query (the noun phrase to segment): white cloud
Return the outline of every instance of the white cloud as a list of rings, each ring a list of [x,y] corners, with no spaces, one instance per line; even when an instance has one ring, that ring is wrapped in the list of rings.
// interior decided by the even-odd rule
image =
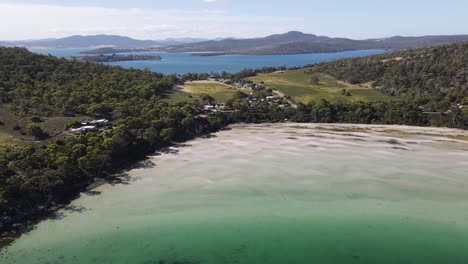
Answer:
[[[218,2],[218,0],[203,0],[203,2],[207,3],[211,3]]]
[[[161,39],[171,37],[203,37],[207,38],[222,37],[243,37],[260,36],[294,29],[301,30],[305,19],[298,17],[257,16],[238,15],[221,10],[190,11],[184,10],[165,10],[129,8],[125,9],[84,6],[78,6],[72,7],[68,6],[6,3],[0,3],[0,39],[5,40],[32,39],[54,37],[62,37],[77,34],[115,34],[128,36],[141,39]]]

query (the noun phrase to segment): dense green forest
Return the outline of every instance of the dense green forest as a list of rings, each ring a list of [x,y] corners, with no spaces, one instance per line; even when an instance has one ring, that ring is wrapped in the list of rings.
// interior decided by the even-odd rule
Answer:
[[[283,109],[278,106],[285,103],[281,101],[273,104],[266,102],[259,102],[254,107],[250,107],[244,99],[246,95],[238,91],[227,103],[227,106],[238,111],[226,115],[229,123],[245,122],[248,123],[279,122],[288,121],[302,123],[350,123],[373,124],[401,124],[418,126],[439,125],[434,123],[432,125],[429,118],[420,110],[418,105],[414,102],[399,100],[387,102],[380,102],[336,103],[333,104],[325,100],[310,103],[306,105],[299,103],[297,109],[289,108]],[[265,91],[254,91],[254,95],[258,94],[258,99],[262,98]]]
[[[0,48],[0,89],[3,105],[19,116],[69,116],[85,114],[90,116],[107,118],[113,121],[113,129],[79,136],[60,136],[48,141],[48,144],[33,144],[27,147],[7,146],[0,149],[0,217],[18,215],[37,210],[37,206],[46,204],[56,198],[75,192],[82,183],[97,177],[106,177],[130,163],[143,158],[150,152],[170,144],[174,141],[181,141],[214,131],[225,125],[218,117],[200,118],[196,117],[202,110],[201,103],[170,105],[160,100],[161,96],[173,88],[177,80],[175,76],[165,76],[147,71],[127,70],[117,67],[112,67],[34,54],[19,48]]]
[[[126,70],[119,67],[105,67],[91,63],[84,63],[31,53],[24,49],[16,48],[0,48],[0,97],[3,103],[9,103],[11,110],[20,115],[62,115],[79,113],[84,114],[107,116],[111,114],[118,115],[120,111],[125,112],[127,108],[136,102],[143,102],[158,94],[172,89],[176,80],[176,76],[166,76],[148,71]],[[125,105],[131,101],[131,105]]]
[[[164,75],[147,71],[125,69],[34,54],[19,48],[0,48],[0,94],[2,107],[7,107],[15,116],[36,119],[53,116],[87,116],[110,119],[113,125],[98,131],[77,136],[63,135],[25,146],[8,145],[0,148],[0,223],[12,222],[76,192],[95,178],[105,178],[117,172],[129,164],[142,159],[148,154],[171,144],[216,131],[231,123],[244,122],[333,122],[448,126],[466,128],[468,117],[466,109],[454,107],[456,103],[467,104],[467,44],[381,55],[365,58],[345,60],[314,66],[313,70],[327,73],[341,79],[356,83],[374,81],[375,86],[395,95],[395,100],[390,102],[356,103],[340,103],[332,104],[323,100],[305,105],[299,103],[297,109],[290,107],[281,107],[284,102],[273,103],[260,100],[271,94],[271,90],[264,88],[256,88],[250,97],[257,97],[256,104],[249,104],[249,95],[239,92],[225,104],[229,111],[206,114],[202,106],[207,102],[186,102],[172,105],[161,99],[177,84],[186,80],[207,78],[209,74]],[[271,72],[277,68],[266,67],[258,70],[246,70],[236,74],[220,73],[217,77],[239,79],[263,72]],[[421,105],[433,105],[435,109],[460,111],[455,114],[430,116],[422,112]],[[40,133],[34,123],[27,127],[31,133]],[[82,120],[72,120],[69,126]],[[212,98],[203,96],[208,103]]]
[[[402,98],[409,98],[425,108],[426,112],[435,112],[456,111],[456,104],[468,105],[468,42],[430,48],[409,50],[361,58],[356,58],[341,60],[335,62],[312,65],[311,71],[326,73],[338,79],[357,84],[372,82],[372,86],[394,96]]]

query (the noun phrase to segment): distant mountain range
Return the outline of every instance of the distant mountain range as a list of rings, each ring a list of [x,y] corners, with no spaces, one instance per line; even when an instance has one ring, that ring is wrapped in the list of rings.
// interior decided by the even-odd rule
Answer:
[[[90,49],[89,54],[116,53],[127,51],[149,51],[172,52],[191,52],[197,55],[247,54],[252,55],[302,54],[307,53],[333,52],[372,49],[398,50],[434,46],[458,42],[468,41],[468,35],[408,37],[397,36],[388,38],[376,39],[356,40],[344,38],[333,38],[325,36],[320,36],[294,31],[283,34],[273,35],[261,38],[239,39],[230,38],[226,39],[211,40],[192,38],[169,39],[163,40],[138,40],[127,37],[112,35],[72,36],[58,39],[31,40],[23,41],[1,41],[0,46],[23,46],[29,48],[81,48]]]
[[[138,40],[127,37],[114,35],[94,35],[86,36],[76,35],[70,37],[55,39],[30,40],[20,41],[1,41],[0,46],[21,46],[29,48],[88,48],[111,47],[122,49],[140,49],[184,44],[205,41],[207,39],[187,38],[183,38],[177,39],[175,38],[163,40]]]
[[[438,36],[408,37],[404,37],[398,36],[389,38],[360,40],[355,40],[344,38],[333,38],[302,33],[302,32],[293,31],[283,34],[273,35],[262,38],[242,39],[227,39],[216,41],[208,41],[157,48],[153,50],[172,52],[188,52],[199,53],[200,55],[239,54],[263,55],[284,54],[298,54],[309,53],[332,52],[372,49],[400,50],[404,49],[435,46],[457,42],[468,41],[468,35]]]

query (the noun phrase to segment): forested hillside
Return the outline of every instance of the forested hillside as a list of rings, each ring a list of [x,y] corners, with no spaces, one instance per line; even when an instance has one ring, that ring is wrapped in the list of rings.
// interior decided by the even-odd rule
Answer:
[[[127,164],[143,158],[153,150],[169,145],[172,141],[183,140],[219,129],[224,124],[215,117],[203,118],[196,117],[201,110],[199,103],[171,105],[160,100],[160,96],[175,85],[176,80],[175,76],[165,76],[147,71],[130,70],[34,54],[20,48],[0,48],[0,86],[2,107],[6,107],[17,116],[70,116],[86,114],[92,117],[102,117],[112,120],[112,126],[97,133],[89,133],[78,136],[60,136],[50,139],[47,144],[31,144],[27,147],[7,146],[0,148],[0,223],[10,222],[6,216],[19,216],[40,210],[41,206],[45,206],[62,197],[75,193],[78,188],[96,177],[107,177]],[[81,120],[75,120],[72,124]]]
[[[84,63],[35,54],[20,48],[0,48],[0,97],[3,104],[10,103],[13,111],[20,115],[46,115],[85,114],[106,116],[117,113],[111,111],[125,108],[126,101],[144,101],[155,95],[160,94],[172,88],[175,82],[175,76],[165,76],[147,71],[127,70],[117,67],[107,67],[91,63]]]
[[[311,72],[319,72],[326,73],[336,78],[355,84],[359,84],[372,82],[372,86],[384,92],[397,97],[415,100],[428,112],[444,112],[450,110],[455,111],[458,105],[468,105],[468,43],[460,43],[432,48],[409,50],[362,58],[353,58],[312,66]]]
[[[264,87],[254,88],[251,95],[238,91],[226,103],[227,111],[206,113],[202,107],[214,99],[207,95],[201,96],[205,103],[197,101],[170,104],[161,99],[177,84],[189,79],[207,78],[208,74],[203,75],[167,76],[147,71],[131,70],[34,54],[19,48],[0,48],[0,97],[2,110],[8,110],[8,115],[17,117],[28,118],[33,122],[38,122],[45,117],[64,117],[85,116],[109,119],[113,124],[96,131],[79,135],[62,134],[43,141],[37,124],[28,125],[28,133],[38,134],[37,141],[24,146],[6,145],[0,148],[0,226],[13,223],[62,199],[73,194],[97,178],[107,178],[133,162],[144,159],[146,155],[173,143],[216,131],[229,124],[239,122],[335,122],[378,124],[394,124],[446,126],[464,128],[468,126],[468,111],[456,104],[467,104],[467,43],[439,48],[400,52],[365,58],[344,60],[313,66],[303,71],[322,72],[353,83],[373,82],[374,86],[395,96],[394,101],[374,102],[331,103],[324,100],[317,100],[306,105],[298,103],[297,109],[289,106],[286,101],[270,102],[265,98],[272,95],[272,91]],[[252,71],[247,70],[236,74],[223,73],[224,77],[234,80],[253,75],[263,70]],[[436,110],[451,112],[433,116],[427,115],[419,106],[432,107]],[[81,120],[71,119],[67,127],[72,127]],[[265,67],[264,72],[274,71]]]
[[[389,38],[358,40],[343,38],[333,38],[325,36],[319,36],[311,34],[305,34],[301,32],[292,31],[287,33],[268,36],[263,38],[241,39],[225,39],[217,41],[209,41],[172,46],[168,47],[154,48],[155,50],[171,52],[214,52],[214,54],[241,54],[262,55],[285,54],[299,54],[312,53],[333,52],[357,50],[379,49],[386,50],[397,50],[428,47],[453,43],[464,41],[468,41],[468,35],[436,36],[410,37],[404,37],[398,36]]]

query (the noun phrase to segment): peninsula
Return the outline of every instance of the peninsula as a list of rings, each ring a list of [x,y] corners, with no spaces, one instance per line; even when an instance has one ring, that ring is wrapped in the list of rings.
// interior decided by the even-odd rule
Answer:
[[[99,63],[109,62],[130,61],[137,61],[158,60],[162,60],[161,56],[155,55],[119,55],[115,54],[109,55],[105,55],[101,54],[101,55],[94,56],[90,56],[74,57],[72,58],[74,59],[82,61],[92,62]]]

